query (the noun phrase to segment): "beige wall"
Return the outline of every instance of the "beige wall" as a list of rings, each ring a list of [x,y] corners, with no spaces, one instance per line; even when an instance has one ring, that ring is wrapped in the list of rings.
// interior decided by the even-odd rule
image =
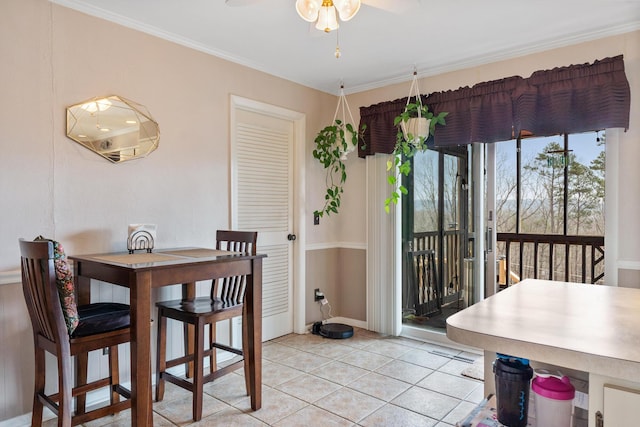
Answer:
[[[337,293],[339,297],[338,314],[342,317],[358,320],[366,322],[367,305],[366,304],[366,276],[364,267],[366,262],[366,251],[364,250],[349,248],[340,248],[338,251],[339,271],[340,273],[338,283],[340,287]]]
[[[331,316],[342,317],[366,323],[366,280],[364,267],[366,259],[366,251],[361,249],[345,248],[335,248],[308,250],[306,256],[307,294],[305,323],[310,324],[316,321],[324,320]],[[320,312],[320,305],[312,299],[316,288],[321,290],[330,304],[331,312],[324,306]]]
[[[0,343],[3,343],[0,347],[0,421],[9,418],[26,413],[30,411],[33,393],[34,364],[33,351],[33,343],[30,320],[27,313],[20,284],[0,285]]]
[[[620,268],[618,271],[618,278],[619,286],[634,288],[640,289],[640,269],[626,269]]]

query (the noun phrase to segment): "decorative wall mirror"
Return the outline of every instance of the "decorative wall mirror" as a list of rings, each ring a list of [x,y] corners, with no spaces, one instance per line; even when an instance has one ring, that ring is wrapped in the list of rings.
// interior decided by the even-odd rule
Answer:
[[[67,136],[78,143],[110,161],[114,163],[118,163],[147,156],[157,148],[159,143],[159,127],[145,107],[119,96],[107,96],[94,98],[67,108]]]

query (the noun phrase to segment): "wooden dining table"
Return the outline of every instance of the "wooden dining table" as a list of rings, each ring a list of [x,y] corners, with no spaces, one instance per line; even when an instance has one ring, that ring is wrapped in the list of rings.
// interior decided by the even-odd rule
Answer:
[[[75,279],[79,305],[91,302],[91,279],[129,288],[130,298],[131,334],[130,352],[131,362],[132,426],[152,426],[151,321],[155,313],[152,289],[181,283],[184,300],[196,297],[195,285],[197,281],[241,275],[247,275],[247,288],[244,300],[247,332],[249,339],[246,356],[249,362],[249,391],[252,410],[258,410],[261,406],[262,358],[262,260],[266,255],[253,255],[203,248],[188,247],[130,254],[126,252],[69,256],[74,263]]]

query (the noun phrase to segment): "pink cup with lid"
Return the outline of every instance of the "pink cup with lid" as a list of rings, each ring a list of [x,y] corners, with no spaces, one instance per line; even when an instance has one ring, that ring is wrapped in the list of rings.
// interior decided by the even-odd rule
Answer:
[[[545,370],[534,370],[535,375],[531,387],[533,392],[535,412],[536,426],[541,427],[572,427],[572,418],[573,400],[575,396],[575,388],[571,383],[569,378],[561,374],[555,375]]]

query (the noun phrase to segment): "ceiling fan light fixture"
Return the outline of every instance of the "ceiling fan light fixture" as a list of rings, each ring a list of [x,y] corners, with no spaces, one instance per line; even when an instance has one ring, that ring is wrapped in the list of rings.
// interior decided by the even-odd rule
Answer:
[[[91,113],[93,113],[97,111],[101,112],[106,110],[110,108],[112,104],[108,99],[100,99],[81,105],[81,108]]]
[[[333,3],[338,12],[340,19],[345,22],[353,18],[359,10],[361,4],[361,0],[333,0]]]
[[[347,21],[353,18],[359,10],[361,5],[361,0],[296,0],[296,10],[301,18],[308,22],[316,22],[315,28],[325,32],[336,30],[339,26],[337,18],[339,16],[342,21]]]
[[[318,17],[320,9],[322,5],[322,0],[296,0],[296,10],[301,18],[308,22],[314,22]]]
[[[317,22],[315,28],[322,31],[327,32],[338,29],[339,25],[337,20],[336,9],[332,6],[326,6],[324,5],[320,8]]]

